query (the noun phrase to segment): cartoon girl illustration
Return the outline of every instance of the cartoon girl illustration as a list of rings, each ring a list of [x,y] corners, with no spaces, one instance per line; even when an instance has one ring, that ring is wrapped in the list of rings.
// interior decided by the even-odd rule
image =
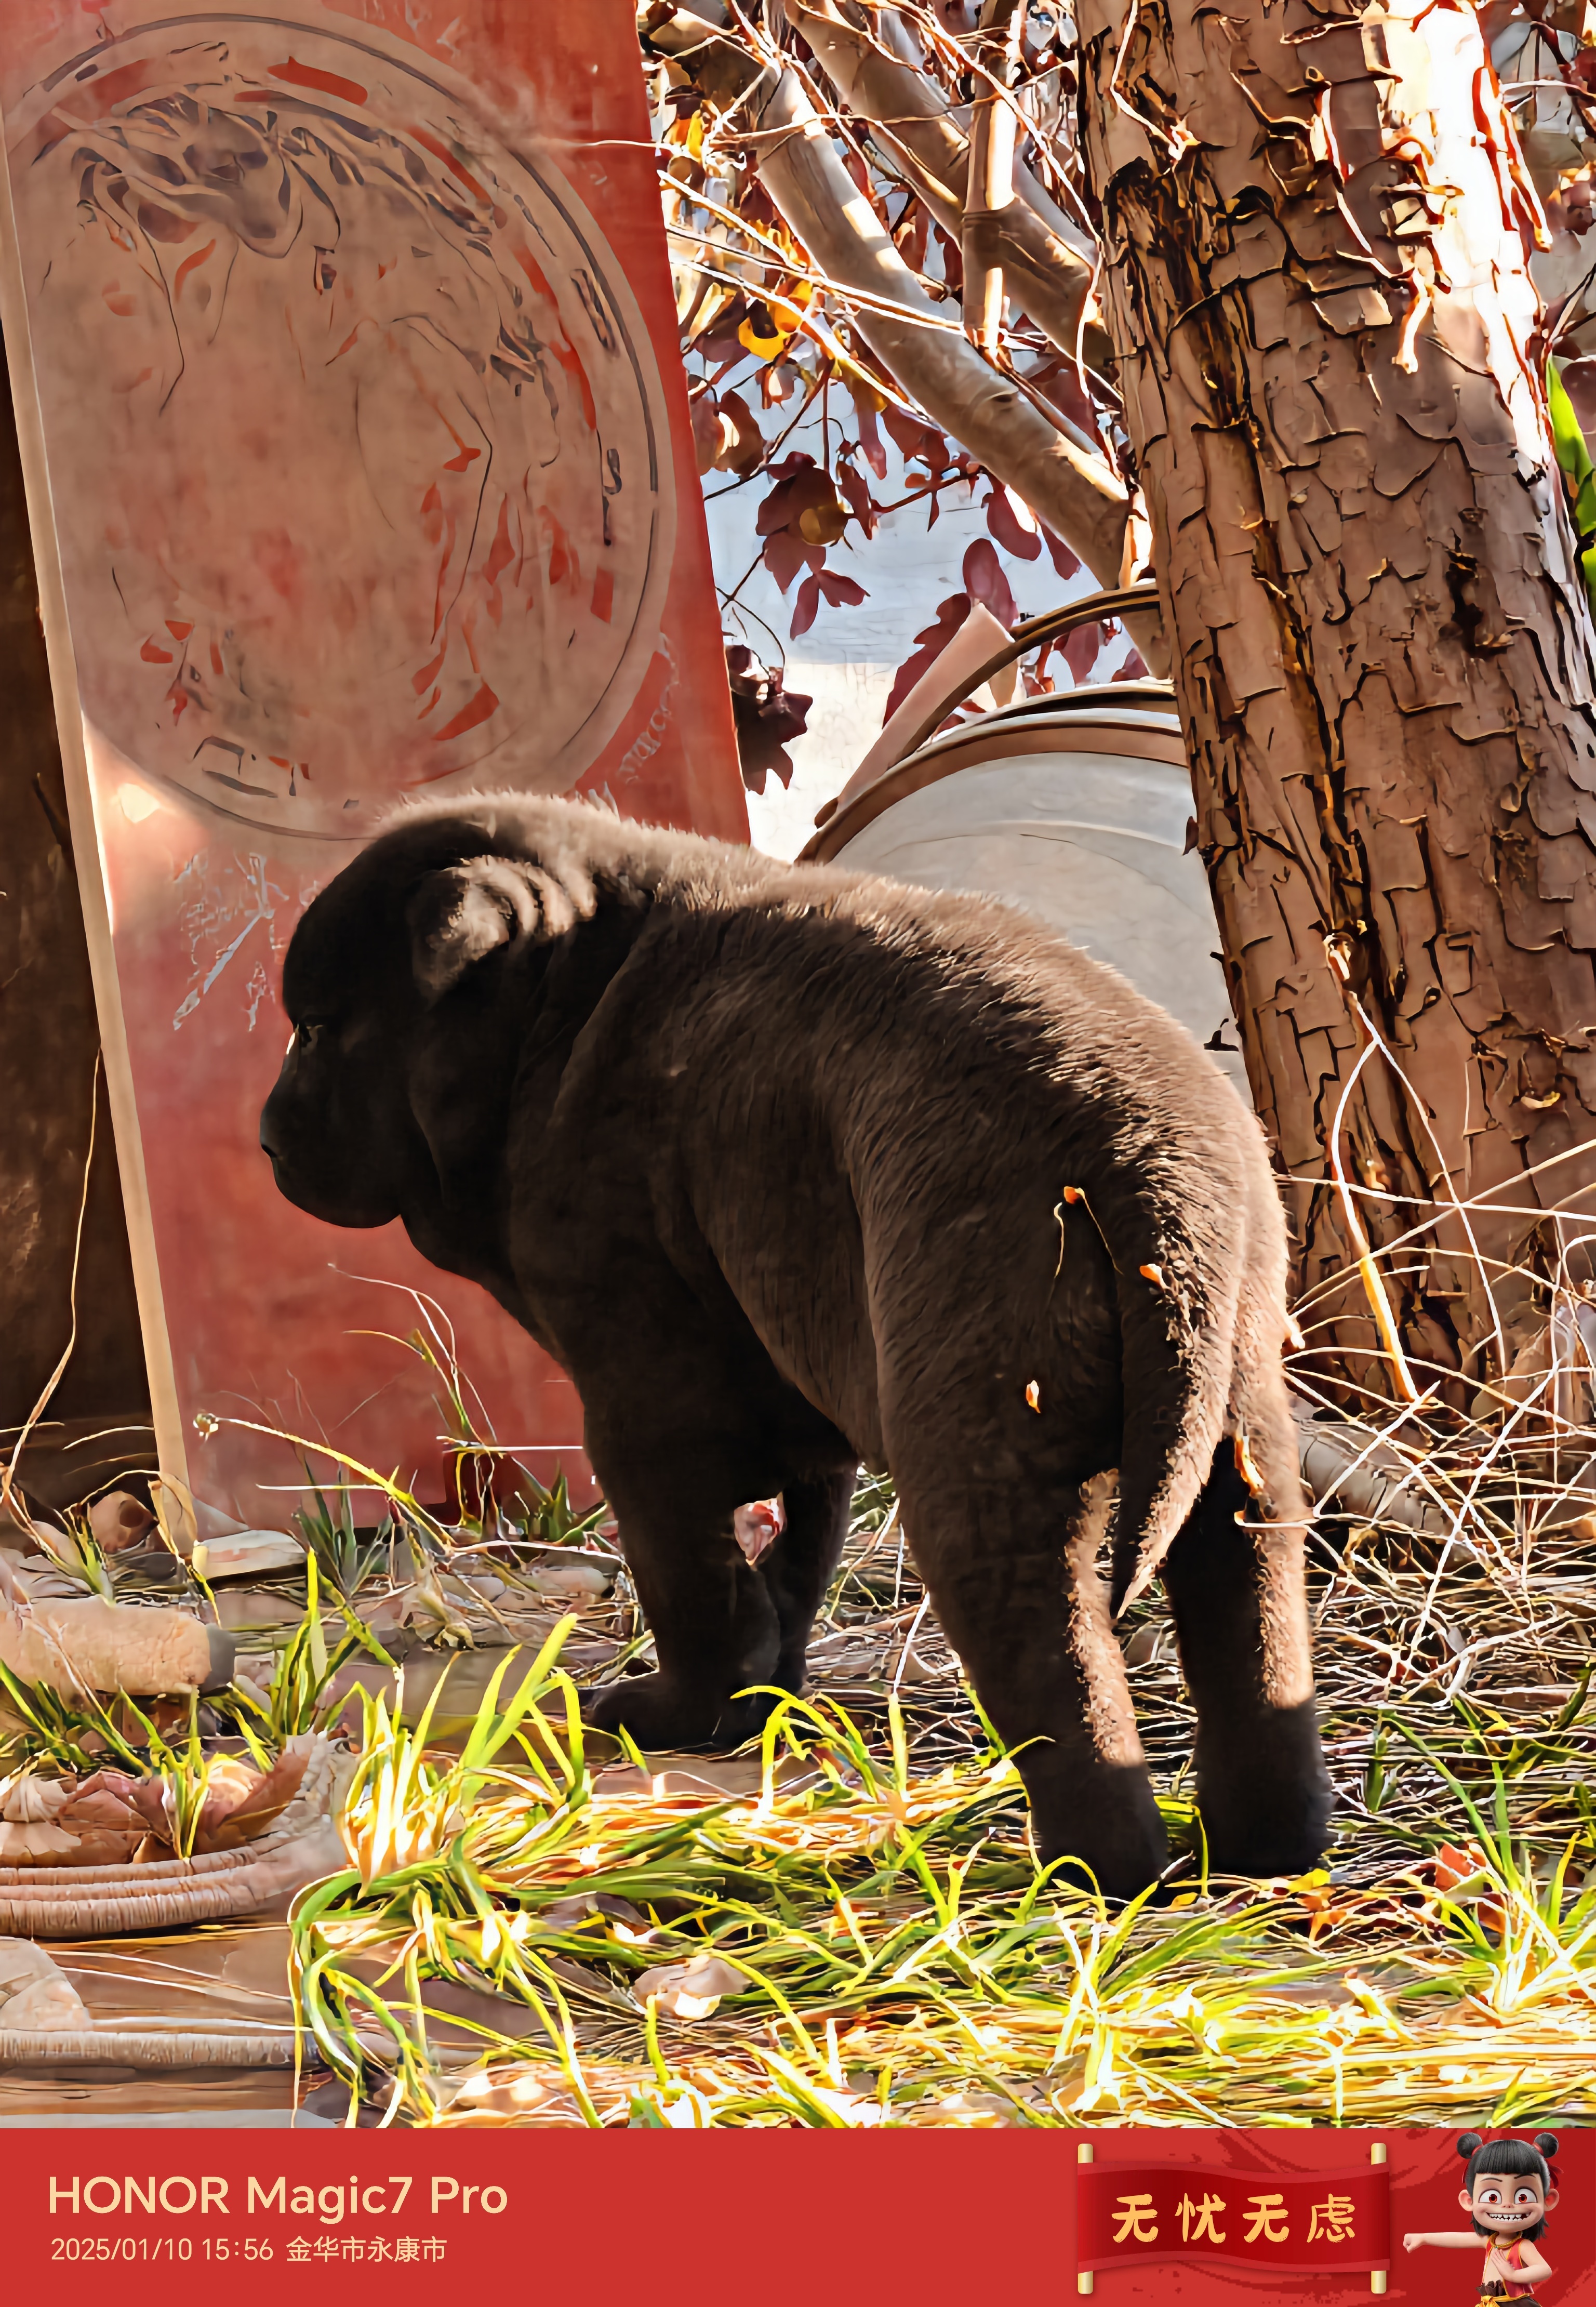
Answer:
[[[1456,2145],[1467,2165],[1459,2202],[1472,2219],[1472,2230],[1404,2234],[1403,2245],[1409,2252],[1427,2244],[1447,2249],[1472,2249],[1480,2239],[1489,2245],[1481,2270],[1480,2302],[1533,2301],[1536,2286],[1553,2272],[1536,2245],[1543,2232],[1546,2215],[1559,2199],[1550,2160],[1558,2148],[1556,2136],[1542,2132],[1530,2145],[1510,2137],[1484,2143],[1477,2133],[1464,2134]]]

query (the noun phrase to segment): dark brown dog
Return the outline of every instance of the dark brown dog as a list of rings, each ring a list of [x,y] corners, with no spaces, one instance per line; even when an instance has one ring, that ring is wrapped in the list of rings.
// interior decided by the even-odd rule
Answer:
[[[314,899],[287,952],[283,994],[297,1032],[261,1127],[281,1191],[332,1224],[374,1227],[398,1215],[429,1260],[480,1282],[571,1373],[586,1408],[587,1442],[655,1637],[660,1671],[605,1691],[592,1718],[656,1748],[742,1741],[773,1702],[739,1692],[802,1685],[809,1629],[842,1548],[857,1461],[892,1470],[917,1566],[984,1705],[1019,1757],[1043,1857],[1076,1856],[1117,1894],[1152,1881],[1167,1856],[1097,1559],[1120,1471],[1112,1608],[1163,1572],[1197,1713],[1199,1795],[1214,1865],[1247,1874],[1302,1869],[1320,1853],[1328,1802],[1314,1717],[1301,1561],[1304,1503],[1279,1357],[1284,1329],[1284,1227],[1257,1124],[1182,1030],[1113,974],[1016,912],[641,828],[571,803],[493,797],[409,812]],[[781,1492],[787,1527],[754,1570],[733,1540],[734,1507]]]

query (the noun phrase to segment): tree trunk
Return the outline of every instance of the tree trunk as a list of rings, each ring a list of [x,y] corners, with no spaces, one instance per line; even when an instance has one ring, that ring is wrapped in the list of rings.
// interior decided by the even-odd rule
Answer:
[[[1197,837],[1214,892],[1255,1101],[1291,1188],[1315,1342],[1380,1350],[1373,1281],[1324,1160],[1338,1143],[1370,1238],[1387,1243],[1461,1197],[1492,1196],[1472,1221],[1442,1220],[1383,1270],[1417,1385],[1467,1361],[1530,1286],[1523,1263],[1556,1264],[1557,1223],[1594,1175],[1596,737],[1591,624],[1549,433],[1523,235],[1540,224],[1471,6],[1396,0],[1389,9],[1234,0],[1223,13],[1159,0],[1081,0],[1081,132],[1107,253],[1107,298],[1132,442],[1151,510],[1173,672],[1193,762]]]

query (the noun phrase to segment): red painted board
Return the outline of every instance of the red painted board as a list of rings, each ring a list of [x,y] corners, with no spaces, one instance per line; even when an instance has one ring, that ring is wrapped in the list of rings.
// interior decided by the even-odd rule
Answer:
[[[355,1276],[427,1291],[446,1308],[488,1419],[545,1474],[578,1458],[580,1410],[568,1384],[484,1295],[425,1268],[396,1227],[359,1236],[327,1230],[278,1198],[256,1143],[257,1117],[287,1036],[277,991],[282,953],[302,907],[403,796],[493,787],[607,793],[623,813],[743,840],[747,833],[631,6],[374,0],[361,7],[129,4],[106,13],[73,0],[8,0],[0,89],[9,167],[4,312],[164,1470],[246,1522],[281,1522],[296,1454],[226,1420],[252,1418],[314,1437],[441,1495],[433,1381],[404,1349],[360,1333],[414,1327],[413,1303]]]

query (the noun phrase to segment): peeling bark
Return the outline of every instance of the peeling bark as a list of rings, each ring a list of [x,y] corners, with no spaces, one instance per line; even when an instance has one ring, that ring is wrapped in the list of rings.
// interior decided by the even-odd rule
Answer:
[[[1359,1007],[1392,1051],[1407,1087],[1377,1054],[1351,1089],[1341,1142],[1350,1178],[1399,1198],[1362,1204],[1372,1239],[1388,1241],[1454,1195],[1564,1209],[1596,1175],[1596,1147],[1532,1179],[1525,1172],[1596,1136],[1596,722],[1592,636],[1531,342],[1538,309],[1524,245],[1542,227],[1469,5],[1232,0],[1225,13],[1157,0],[1082,0],[1081,136],[1107,255],[1107,296],[1129,429],[1150,508],[1174,676],[1192,758],[1197,823],[1257,1105],[1287,1176],[1321,1180],[1337,1108],[1367,1044]],[[1391,1291],[1414,1362],[1453,1368],[1495,1327],[1496,1311],[1455,1219],[1399,1259]],[[1346,1347],[1375,1340],[1333,1194],[1305,1183],[1291,1188],[1305,1282]],[[1527,1287],[1512,1272],[1537,1221],[1480,1214],[1474,1226],[1502,1308]],[[1538,1253],[1557,1255],[1547,1219]]]

